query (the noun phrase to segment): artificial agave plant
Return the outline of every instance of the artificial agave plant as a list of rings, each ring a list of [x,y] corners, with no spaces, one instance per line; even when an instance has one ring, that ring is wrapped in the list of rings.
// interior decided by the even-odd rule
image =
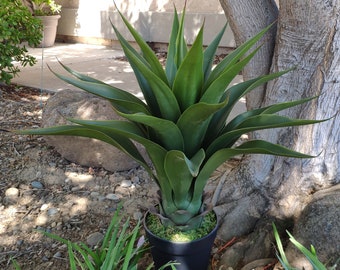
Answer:
[[[107,99],[120,116],[128,120],[97,121],[68,119],[74,124],[34,130],[19,131],[23,134],[52,135],[68,135],[95,138],[111,144],[129,155],[145,168],[158,185],[160,192],[159,213],[164,226],[173,225],[183,230],[193,229],[199,226],[203,216],[207,211],[203,196],[205,186],[210,176],[219,165],[236,155],[251,154],[265,154],[304,158],[309,158],[309,156],[263,140],[250,140],[238,146],[233,146],[241,135],[257,130],[309,124],[319,122],[312,120],[292,119],[275,114],[280,111],[306,102],[311,99],[306,99],[278,104],[240,114],[229,122],[226,121],[234,105],[244,96],[258,86],[282,75],[287,71],[262,76],[234,85],[229,84],[251,59],[259,48],[251,49],[263,36],[269,28],[268,27],[232,52],[213,68],[213,62],[216,50],[225,30],[226,25],[207,48],[203,50],[203,25],[189,49],[184,37],[184,28],[185,8],[180,19],[175,9],[165,69],[147,44],[121,13],[121,17],[140,48],[140,52],[134,49],[113,25],[114,30],[133,69],[144,97],[143,101],[126,91],[81,74],[61,64],[73,77],[55,74],[61,79],[86,91]],[[144,146],[152,163],[151,167],[134,145],[133,140]]]

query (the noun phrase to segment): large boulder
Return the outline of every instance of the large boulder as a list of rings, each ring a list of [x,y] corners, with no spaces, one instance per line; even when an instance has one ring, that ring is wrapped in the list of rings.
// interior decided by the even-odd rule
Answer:
[[[47,143],[52,146],[66,159],[70,161],[84,166],[95,167],[102,167],[110,171],[116,171],[129,170],[138,166],[138,163],[114,147],[106,143],[93,139],[79,137],[65,136],[46,136],[45,138]],[[62,90],[53,95],[48,101],[43,111],[42,120],[42,126],[47,127],[68,124],[66,118],[72,118],[94,120],[103,120],[122,119],[113,109],[109,102],[101,98],[80,90]],[[136,146],[143,152],[142,146]]]
[[[292,234],[299,242],[309,249],[311,244],[315,247],[319,260],[328,266],[333,266],[340,257],[340,183],[328,189],[316,192],[313,196],[313,199],[303,211],[301,215],[296,222],[294,230]],[[293,244],[289,244],[286,251],[287,257],[291,264],[298,269],[312,270],[313,268],[301,252],[296,249]]]

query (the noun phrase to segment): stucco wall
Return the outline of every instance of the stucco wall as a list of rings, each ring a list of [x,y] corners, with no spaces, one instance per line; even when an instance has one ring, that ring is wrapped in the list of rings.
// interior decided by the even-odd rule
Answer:
[[[58,35],[59,39],[66,39],[91,43],[104,43],[108,41],[116,40],[110,22],[110,18],[118,29],[130,38],[125,28],[122,24],[112,0],[97,0],[94,5],[94,0],[59,0],[57,2],[63,5],[62,12],[62,17],[59,22],[58,31]],[[184,5],[185,0],[116,0],[117,6],[148,42],[166,43],[170,36],[174,4],[180,12]],[[223,26],[227,21],[218,0],[188,0],[185,33],[189,43],[193,40],[204,20],[205,20],[205,26],[204,43],[208,44]],[[221,46],[230,47],[234,47],[234,41],[230,29],[228,29],[221,43]]]

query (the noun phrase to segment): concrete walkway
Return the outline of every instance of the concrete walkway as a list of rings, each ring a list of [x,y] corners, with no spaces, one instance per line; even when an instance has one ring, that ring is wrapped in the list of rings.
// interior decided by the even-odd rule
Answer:
[[[58,73],[67,74],[57,61],[57,59],[71,68],[77,71],[103,81],[107,83],[128,91],[140,97],[141,95],[136,79],[128,62],[116,59],[124,55],[122,51],[103,46],[83,44],[57,44],[49,48],[29,48],[29,53],[37,58],[38,63],[32,67],[28,66],[22,67],[18,77],[15,78],[11,81],[18,84],[38,88],[47,91],[56,92],[65,89],[75,89],[75,87],[66,83],[58,78],[48,69],[47,64],[51,67],[53,71]],[[244,101],[240,101],[236,109],[238,113],[245,110]],[[242,77],[237,77],[236,82],[240,81]]]

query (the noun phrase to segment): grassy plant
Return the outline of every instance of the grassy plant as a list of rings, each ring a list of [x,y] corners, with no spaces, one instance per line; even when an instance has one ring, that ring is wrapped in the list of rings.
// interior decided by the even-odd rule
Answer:
[[[293,244],[307,259],[311,264],[312,265],[314,270],[327,270],[326,266],[321,262],[319,260],[317,256],[316,251],[313,245],[311,245],[310,251],[299,242],[287,231],[287,233],[289,237],[289,239]],[[281,264],[284,268],[286,270],[296,270],[296,268],[292,267],[289,262],[284,251],[284,249],[279,235],[276,227],[274,223],[272,224],[273,228],[274,236],[276,241],[277,247],[277,254],[276,254]],[[335,270],[336,269],[336,265],[332,266],[334,267],[329,268],[329,270],[333,269]]]
[[[137,269],[137,263],[147,250],[146,246],[140,238],[140,223],[139,221],[132,231],[128,231],[129,225],[129,218],[122,224],[122,217],[120,213],[121,206],[119,206],[113,217],[101,244],[97,249],[93,250],[84,243],[75,243],[60,237],[54,234],[43,231],[40,232],[51,238],[67,245],[70,267],[71,270],[81,269],[96,270],[133,270]]]

